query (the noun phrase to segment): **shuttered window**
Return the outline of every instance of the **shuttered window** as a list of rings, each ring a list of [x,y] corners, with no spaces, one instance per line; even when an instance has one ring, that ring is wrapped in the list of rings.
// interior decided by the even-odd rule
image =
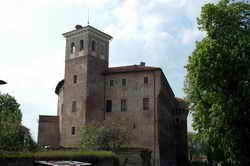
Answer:
[[[107,100],[106,103],[106,112],[112,112],[112,100]]]

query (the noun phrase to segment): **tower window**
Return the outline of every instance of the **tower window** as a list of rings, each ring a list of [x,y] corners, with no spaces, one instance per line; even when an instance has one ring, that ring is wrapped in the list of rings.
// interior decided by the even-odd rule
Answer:
[[[96,50],[96,43],[93,39],[91,45],[91,50],[94,51]]]
[[[76,112],[76,101],[72,101],[72,112]]]
[[[144,84],[148,84],[148,77],[144,77]]]
[[[73,83],[76,84],[77,82],[77,75],[74,75],[73,78]]]
[[[134,122],[133,127],[134,130],[136,128],[136,124]]]
[[[112,112],[112,100],[107,100],[106,103],[106,112]]]
[[[126,99],[121,99],[121,112],[126,112],[127,110],[127,103]]]
[[[73,41],[71,44],[71,53],[75,53],[75,45]]]
[[[114,85],[114,80],[110,80],[110,87],[113,87]]]
[[[71,129],[71,135],[75,135],[75,128],[74,125]]]
[[[143,98],[143,110],[149,110],[149,98]]]
[[[122,87],[126,87],[126,79],[122,79]]]
[[[84,40],[80,40],[80,51],[84,49]]]

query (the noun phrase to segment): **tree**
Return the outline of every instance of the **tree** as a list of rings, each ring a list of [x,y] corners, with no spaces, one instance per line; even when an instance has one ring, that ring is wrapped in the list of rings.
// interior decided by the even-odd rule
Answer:
[[[100,123],[96,122],[91,122],[89,123],[84,125],[81,130],[81,149],[86,151],[87,150],[98,150],[100,148],[100,144],[98,142],[98,138],[101,134],[104,129],[104,128]]]
[[[16,102],[15,98],[7,94],[1,94],[0,92],[0,149],[7,150],[15,150],[19,149],[19,145],[20,141],[19,133],[21,128],[21,124],[22,116],[21,112],[19,108],[20,105]]]
[[[126,118],[111,118],[113,119],[106,120],[102,122],[91,122],[87,124],[86,124],[82,127],[81,136],[81,149],[86,150],[110,150],[115,151],[119,149],[122,145],[129,144],[131,139],[132,135],[130,128],[131,124],[130,125],[130,120]]]
[[[249,165],[250,133],[250,81],[250,5],[245,1],[238,1],[222,0],[217,4],[206,4],[202,9],[201,15],[198,19],[198,23],[200,30],[206,32],[206,36],[200,41],[196,43],[196,47],[192,54],[189,58],[186,66],[187,72],[185,84],[185,93],[190,104],[190,108],[193,116],[193,126],[196,131],[197,129],[199,137],[210,146],[212,151],[216,149],[222,151],[225,160],[221,163],[229,165]]]

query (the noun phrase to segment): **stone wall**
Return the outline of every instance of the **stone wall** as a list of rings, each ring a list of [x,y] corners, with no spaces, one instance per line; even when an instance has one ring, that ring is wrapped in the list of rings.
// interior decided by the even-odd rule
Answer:
[[[61,139],[61,145],[65,147],[76,147],[79,145],[80,141],[80,127],[85,123],[86,119],[86,105],[87,95],[86,97],[87,91],[87,57],[85,56],[81,56],[83,57],[78,57],[73,59],[67,60],[65,63],[65,80],[63,94],[64,92],[63,101],[63,110],[61,119],[62,121],[62,125],[61,130],[62,128]],[[76,109],[73,111],[72,107],[73,103],[74,101],[76,104]],[[74,84],[73,80],[75,74],[77,77],[77,82],[75,83]],[[75,133],[73,136],[72,133],[72,127],[75,127]]]
[[[143,72],[134,72],[114,74],[106,75],[105,101],[110,100],[112,101],[112,112],[105,112],[105,119],[111,119],[117,117],[129,117],[131,124],[129,124],[133,133],[134,138],[132,144],[140,146],[147,146],[153,149],[154,141],[154,111],[155,107],[154,105],[155,101],[154,96],[154,77],[152,71],[147,71]],[[149,98],[149,110],[143,110],[143,98]],[[127,110],[124,112],[121,111],[121,102],[122,98],[126,100]],[[122,87],[122,79],[126,79],[126,86]],[[148,77],[148,84],[144,84],[144,77]],[[110,80],[113,80],[113,86],[110,86]]]
[[[109,38],[103,33],[89,26],[78,29],[75,34],[73,31],[68,34],[64,35],[66,38],[66,46],[65,77],[64,79],[65,81],[63,93],[63,110],[61,121],[61,145],[65,147],[78,147],[80,144],[80,131],[82,126],[92,120],[102,121],[104,118],[104,78],[103,74],[104,70],[108,67]],[[83,50],[80,50],[80,44],[79,44],[81,40],[83,40],[84,46]],[[71,46],[73,42],[75,45],[75,51],[73,54],[71,51]],[[92,42],[95,42],[95,48],[96,49],[92,50]],[[75,83],[73,79],[76,75],[77,80]],[[73,111],[74,104],[76,107],[75,111]],[[72,132],[73,128],[75,129],[75,133]]]
[[[44,146],[50,146],[55,147],[59,146],[59,137],[60,139],[59,130],[59,117],[57,116],[44,116],[40,115],[39,117],[39,121],[38,138],[38,144]]]

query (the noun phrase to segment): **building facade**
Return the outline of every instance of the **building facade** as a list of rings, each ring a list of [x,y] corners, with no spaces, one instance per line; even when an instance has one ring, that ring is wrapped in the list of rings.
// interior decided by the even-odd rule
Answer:
[[[55,92],[58,96],[58,105],[57,116],[39,116],[39,124],[38,143],[42,145],[60,146],[67,147],[79,147],[80,141],[80,129],[83,125],[92,121],[101,121],[118,117],[127,117],[132,121],[131,129],[135,136],[133,140],[134,144],[148,147],[153,150],[153,165],[183,165],[188,161],[187,148],[187,118],[188,110],[183,100],[175,96],[162,70],[158,67],[151,67],[142,62],[137,65],[113,67],[109,67],[109,43],[112,37],[106,33],[102,32],[91,26],[82,27],[81,25],[77,25],[75,30],[62,34],[66,38],[65,61],[65,74],[64,79],[57,84]]]

